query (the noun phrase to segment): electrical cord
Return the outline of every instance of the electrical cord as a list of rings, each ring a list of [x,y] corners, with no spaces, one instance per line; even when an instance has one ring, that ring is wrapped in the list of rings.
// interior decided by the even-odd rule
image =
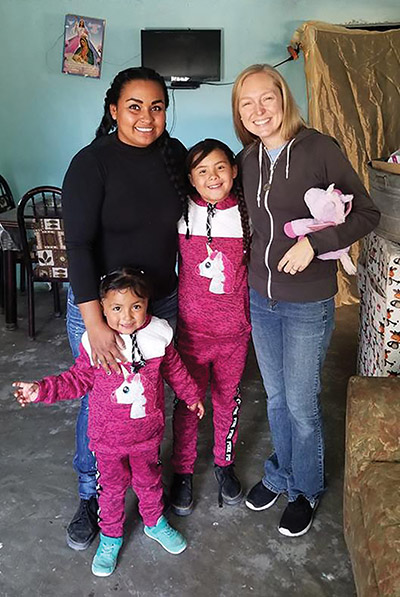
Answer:
[[[300,49],[299,45],[296,45],[296,47],[290,46],[286,47],[289,53],[289,57],[282,61],[274,65],[273,64],[273,68],[276,68],[289,61],[298,59],[300,51]],[[202,82],[203,85],[218,86],[233,85],[234,81],[230,82],[221,83],[215,82]]]
[[[275,65],[274,64],[274,69],[281,65],[289,61],[298,59],[300,51],[300,46],[296,44],[296,47],[290,46],[286,47],[289,53],[289,57]],[[172,123],[168,130],[171,135],[176,125],[176,117],[175,94],[176,87],[167,86],[171,92],[172,100]],[[203,82],[202,84],[206,85],[215,86],[221,86],[232,85],[235,83],[233,82],[226,82],[222,83],[214,82]]]

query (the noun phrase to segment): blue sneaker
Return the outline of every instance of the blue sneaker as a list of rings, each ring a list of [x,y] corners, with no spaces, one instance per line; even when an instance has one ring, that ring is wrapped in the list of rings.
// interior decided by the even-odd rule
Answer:
[[[92,572],[95,576],[106,577],[110,575],[114,572],[116,565],[118,554],[123,542],[123,538],[121,537],[115,538],[106,536],[100,533],[100,542],[92,563]]]
[[[144,533],[149,537],[156,541],[168,552],[175,555],[182,553],[187,548],[187,543],[185,539],[178,531],[171,527],[165,517],[161,516],[158,520],[156,525],[151,527],[147,526],[144,527]]]

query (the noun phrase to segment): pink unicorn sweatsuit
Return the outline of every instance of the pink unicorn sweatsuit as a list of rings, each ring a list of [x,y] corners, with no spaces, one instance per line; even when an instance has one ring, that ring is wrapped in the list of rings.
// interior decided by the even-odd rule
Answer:
[[[159,447],[163,436],[165,423],[163,378],[189,406],[199,400],[199,389],[187,371],[172,343],[173,332],[167,321],[148,316],[144,325],[131,336],[121,335],[125,343],[124,356],[128,359],[128,363],[121,364],[121,373],[106,374],[103,368],[95,368],[91,362],[91,351],[86,331],[83,336],[78,359],[69,370],[57,376],[49,376],[39,382],[38,400],[49,404],[62,400],[80,397],[89,391],[89,411],[88,432],[90,449],[95,452],[99,474],[100,527],[104,536],[119,537],[123,535],[125,493],[130,484],[138,497],[140,513],[146,526],[154,526],[163,512],[161,469],[159,465]]]
[[[179,262],[177,348],[189,371],[200,387],[199,400],[204,398],[209,379],[211,379],[211,393],[213,408],[214,438],[214,463],[220,466],[227,466],[233,462],[241,401],[239,385],[245,364],[250,333],[249,303],[246,268],[243,264],[243,235],[239,211],[235,197],[231,195],[213,206],[197,196],[189,200],[188,220],[190,237],[186,239],[187,227],[183,217],[178,224],[180,258]],[[197,439],[198,417],[194,415],[178,401],[173,416],[174,442],[172,462],[175,472],[179,474],[193,473],[197,452]]]

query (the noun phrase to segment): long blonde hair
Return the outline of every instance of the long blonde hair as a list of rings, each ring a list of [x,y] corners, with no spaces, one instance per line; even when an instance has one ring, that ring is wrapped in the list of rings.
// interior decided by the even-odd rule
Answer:
[[[239,103],[242,87],[245,79],[252,74],[264,73],[271,78],[280,91],[282,97],[283,117],[281,128],[281,134],[283,138],[288,140],[294,137],[301,127],[305,126],[305,122],[301,116],[300,111],[288,86],[282,75],[273,67],[267,64],[254,64],[243,70],[237,77],[234,84],[232,92],[232,108],[234,127],[237,136],[244,146],[248,145],[259,138],[257,136],[249,132],[244,126],[240,117],[239,110]]]

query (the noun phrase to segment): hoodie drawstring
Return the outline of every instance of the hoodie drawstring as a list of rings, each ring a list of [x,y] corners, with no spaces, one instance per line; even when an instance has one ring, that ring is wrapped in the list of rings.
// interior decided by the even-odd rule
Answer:
[[[207,203],[207,212],[206,231],[208,244],[211,245],[212,239],[211,230],[211,226],[212,222],[211,221],[214,216],[216,212],[216,208],[215,204]]]
[[[267,198],[269,193],[276,164],[279,157],[285,148],[287,147],[286,163],[285,174],[285,178],[288,179],[289,177],[290,155],[290,151],[295,139],[294,137],[288,144],[282,147],[279,153],[274,162],[273,163],[271,159],[269,178],[268,182],[264,187],[265,195],[265,199]],[[260,142],[259,147],[258,157],[259,173],[259,179],[257,193],[257,206],[261,207],[262,174],[263,151],[264,147],[262,142]]]
[[[138,345],[136,334],[134,331],[130,336],[132,341],[132,368],[134,373],[137,373],[140,369],[146,365],[146,361]],[[138,356],[139,361],[136,361],[136,352]]]
[[[295,140],[294,137],[289,143],[287,147],[286,166],[285,174],[285,178],[288,179],[289,177],[289,169],[290,153],[291,147]]]
[[[260,141],[259,148],[259,153],[258,157],[259,167],[259,180],[257,194],[257,204],[259,208],[261,205],[261,196],[262,176],[262,171],[263,145]]]

